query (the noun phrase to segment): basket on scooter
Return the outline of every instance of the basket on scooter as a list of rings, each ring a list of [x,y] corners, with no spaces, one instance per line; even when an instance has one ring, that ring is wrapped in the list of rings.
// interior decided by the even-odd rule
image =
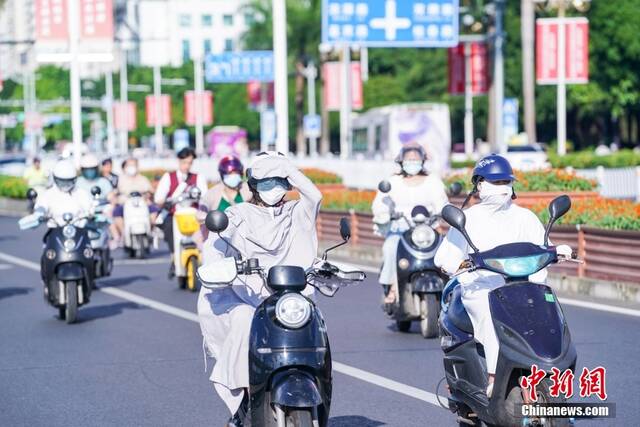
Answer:
[[[196,216],[191,212],[185,213],[176,213],[175,216],[178,228],[181,234],[186,235],[191,235],[199,229],[200,225],[197,220]]]

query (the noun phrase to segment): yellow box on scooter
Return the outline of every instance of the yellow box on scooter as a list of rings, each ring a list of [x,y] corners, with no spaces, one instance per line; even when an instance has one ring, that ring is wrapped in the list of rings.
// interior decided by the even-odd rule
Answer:
[[[198,221],[194,212],[186,212],[184,213],[176,212],[174,216],[180,233],[187,236],[194,234],[199,229],[200,225]]]

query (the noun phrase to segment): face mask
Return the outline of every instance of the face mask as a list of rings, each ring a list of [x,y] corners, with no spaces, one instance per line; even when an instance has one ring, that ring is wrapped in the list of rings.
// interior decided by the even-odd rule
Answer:
[[[86,169],[82,169],[82,176],[88,180],[92,180],[97,178],[98,174],[97,168],[90,168]]]
[[[497,185],[483,180],[479,185],[479,196],[482,203],[498,207],[502,207],[510,202],[513,192],[512,184]]]
[[[127,166],[124,171],[128,176],[135,176],[137,173],[137,167],[133,166]]]
[[[277,185],[272,188],[265,191],[260,191],[258,188],[258,192],[261,200],[266,204],[270,206],[273,206],[279,203],[284,197],[286,193],[286,189],[279,185]]]
[[[223,183],[228,187],[234,189],[238,187],[241,184],[242,180],[241,175],[233,173],[235,174],[229,174],[224,176],[223,179]]]
[[[62,179],[54,178],[54,181],[57,187],[63,192],[71,193],[75,186],[75,179]]]
[[[407,161],[403,161],[402,164],[402,168],[405,173],[412,176],[416,175],[422,171],[423,169],[423,165],[422,161],[409,160]]]

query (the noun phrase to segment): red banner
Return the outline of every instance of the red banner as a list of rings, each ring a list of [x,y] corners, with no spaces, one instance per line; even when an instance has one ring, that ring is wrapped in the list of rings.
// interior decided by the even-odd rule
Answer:
[[[188,91],[184,93],[185,116],[185,123],[190,126],[196,126],[196,114],[197,108],[195,91]],[[203,125],[208,126],[213,124],[213,93],[207,90],[202,92],[201,97],[202,107],[201,116]]]
[[[35,0],[35,13],[36,37],[38,41],[64,40],[68,40],[68,9],[66,0]]]
[[[473,95],[478,95],[486,93],[488,89],[487,66],[487,49],[485,43],[477,42],[469,43],[471,72],[471,90]],[[450,94],[455,95],[463,95],[465,92],[465,48],[463,43],[448,49],[449,90]]]
[[[262,84],[267,85],[266,92],[266,103],[268,108],[274,105],[274,82],[263,83],[258,81],[251,81],[247,83],[247,95],[250,107],[254,109],[257,109],[263,101],[262,98],[263,93],[262,88]]]
[[[565,83],[572,84],[588,83],[588,69],[589,65],[588,50],[589,39],[588,30],[588,19],[581,17],[563,18],[565,31]],[[558,45],[560,25],[560,20],[556,18],[541,18],[536,21],[536,76],[538,84],[558,84],[558,66],[559,58]]]
[[[93,39],[112,39],[114,35],[113,16],[113,5],[112,0],[81,0],[80,5],[81,29],[81,34],[82,38]]]
[[[340,62],[327,62],[323,65],[322,74],[324,82],[323,89],[323,101],[326,107],[330,111],[339,111],[341,102],[341,84],[342,80],[341,75],[342,71]],[[358,110],[363,108],[363,88],[360,62],[351,62],[351,86],[352,110]]]
[[[160,123],[163,128],[171,125],[171,100],[169,95],[161,95],[159,98],[159,102],[158,104],[155,95],[150,95],[145,97],[146,123],[148,127],[154,127],[156,124],[156,105],[159,105],[160,109]]]
[[[137,127],[136,106],[136,102],[128,102],[127,104],[123,104],[119,102],[114,102],[114,125],[117,130],[135,131]]]

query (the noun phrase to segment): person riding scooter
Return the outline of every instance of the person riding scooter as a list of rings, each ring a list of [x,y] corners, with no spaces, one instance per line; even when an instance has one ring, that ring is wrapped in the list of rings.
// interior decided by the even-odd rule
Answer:
[[[397,272],[396,261],[397,248],[400,237],[411,226],[402,217],[411,218],[411,212],[415,206],[424,206],[431,215],[439,214],[442,209],[448,202],[445,186],[441,179],[426,172],[424,166],[427,156],[423,147],[417,144],[407,144],[401,150],[396,159],[401,168],[401,172],[389,178],[392,190],[387,193],[378,191],[372,205],[372,210],[378,233],[386,237],[383,247],[383,265],[379,277],[379,281],[382,286],[386,296],[384,300],[384,304],[393,304],[396,300],[396,290],[393,285],[396,281]],[[401,214],[399,218],[390,217],[393,212]]]
[[[473,188],[470,195],[477,194],[481,202],[465,210],[467,232],[479,251],[485,251],[504,244],[518,242],[528,242],[538,245],[543,245],[545,237],[545,227],[534,213],[513,203],[516,198],[516,194],[513,188],[515,177],[510,164],[503,156],[492,154],[478,161],[472,173]],[[476,341],[483,345],[486,358],[488,378],[487,396],[491,398],[499,351],[499,344],[491,314],[488,295],[492,290],[505,285],[505,279],[499,274],[484,269],[461,274],[458,279],[462,286],[462,301],[470,317]],[[472,249],[463,235],[457,229],[451,228],[436,253],[435,264],[450,275],[458,271]],[[538,283],[545,283],[547,272],[543,269],[529,277],[530,281]]]
[[[191,169],[196,158],[196,154],[194,150],[187,147],[179,151],[177,155],[178,161],[178,170],[165,173],[161,178],[158,184],[154,197],[155,204],[159,206],[163,206],[166,211],[166,215],[158,219],[162,221],[163,236],[173,257],[174,245],[173,215],[175,211],[175,206],[171,205],[171,199],[180,196],[178,192],[182,193],[189,188],[195,187],[200,190],[200,194],[204,194],[207,190],[207,183],[205,177],[199,174],[192,173]],[[172,260],[169,275],[172,279],[175,269],[173,260]],[[193,207],[198,208],[197,203]]]
[[[78,179],[77,183],[78,187],[88,192],[90,192],[93,187],[97,186],[100,190],[100,197],[105,200],[109,199],[114,189],[110,182],[105,178],[100,175],[99,164],[97,157],[93,153],[88,153],[83,155],[80,161],[81,176]]]
[[[224,212],[227,208],[236,204],[251,200],[252,194],[246,182],[243,181],[244,168],[241,162],[237,157],[231,156],[226,156],[221,159],[218,165],[218,170],[221,180],[221,182],[209,189],[205,194],[201,203],[209,210],[216,210]]]
[[[316,186],[281,153],[260,153],[247,172],[249,188],[253,194],[252,202],[236,204],[225,211],[229,219],[228,228],[220,234],[242,252],[243,257],[258,259],[261,267],[266,271],[272,266],[281,265],[299,266],[306,269],[312,266],[316,257],[318,243],[315,224],[319,211],[322,195]],[[198,315],[207,353],[217,360],[210,378],[216,390],[232,414],[228,426],[242,426],[248,407],[247,389],[249,385],[248,342],[253,315],[256,308],[270,293],[256,276],[239,275],[232,286],[217,290],[201,288],[198,300]],[[211,234],[203,246],[204,266],[231,255],[229,246],[216,235]],[[286,192],[293,188],[300,192],[300,200],[284,201]],[[314,291],[309,285],[302,293],[309,296]]]

